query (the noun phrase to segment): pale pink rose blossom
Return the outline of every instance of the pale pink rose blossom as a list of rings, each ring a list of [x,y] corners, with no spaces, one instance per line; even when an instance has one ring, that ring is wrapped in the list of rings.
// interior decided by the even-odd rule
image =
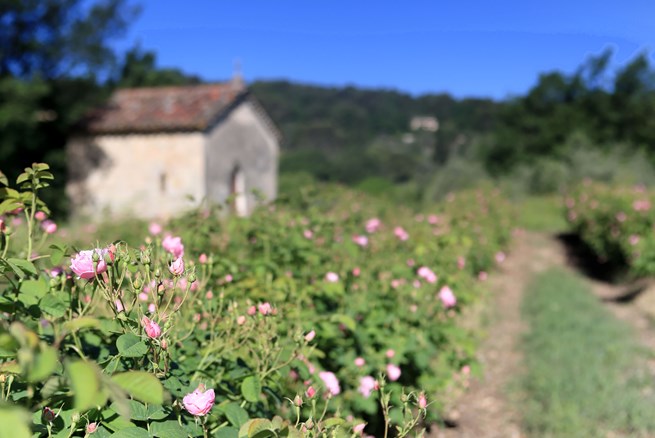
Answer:
[[[362,247],[366,247],[368,244],[368,239],[366,236],[362,235],[357,235],[352,237],[352,239],[354,243]]]
[[[162,227],[159,223],[153,222],[152,221],[149,225],[148,230],[149,228],[149,233],[154,236],[159,235],[162,231]]]
[[[205,295],[206,297],[206,299],[211,300],[213,297],[213,293],[210,289],[210,291],[207,291]]]
[[[400,378],[401,374],[401,369],[397,366],[393,364],[388,364],[386,368],[387,375],[390,381],[396,381]]]
[[[199,263],[202,264],[206,264],[208,260],[207,254],[203,253],[199,256]]]
[[[444,307],[449,308],[455,306],[457,302],[456,298],[453,292],[448,286],[443,286],[438,295]]]
[[[306,340],[304,341],[310,342],[315,338],[316,332],[313,330],[312,330],[306,334],[304,338]]]
[[[315,396],[316,392],[316,390],[312,387],[314,386],[309,386],[306,391],[305,394],[307,397],[307,398],[311,399]]]
[[[412,267],[415,266],[415,262],[414,259],[408,259],[406,262],[406,263],[408,267]]]
[[[92,434],[96,432],[98,425],[96,422],[92,422],[87,424],[85,430],[86,434]]]
[[[481,281],[486,281],[488,277],[488,276],[487,272],[483,271],[480,271],[478,275],[478,279]]]
[[[425,393],[421,392],[418,397],[418,404],[419,408],[424,409],[426,409],[427,405],[427,399]]]
[[[364,428],[365,430],[366,423],[360,423],[358,424],[353,426],[353,432],[356,434],[363,434]]]
[[[124,311],[124,307],[120,299],[116,299],[114,302],[117,312],[119,313]]]
[[[180,276],[184,273],[185,267],[184,262],[182,257],[179,257],[174,260],[169,266],[169,271],[175,276]]]
[[[369,233],[374,233],[378,231],[381,225],[381,221],[377,218],[371,218],[366,222],[365,227],[366,231]]]
[[[51,220],[47,219],[41,223],[41,227],[46,234],[54,234],[57,230],[57,226],[55,222]]]
[[[325,280],[332,283],[335,283],[339,281],[339,275],[333,272],[328,272],[325,276]]]
[[[354,360],[354,364],[358,367],[363,367],[366,363],[365,359],[361,357],[358,357]]]
[[[307,229],[303,231],[303,236],[307,239],[312,239],[313,237],[313,232],[311,230]]]
[[[371,376],[365,376],[360,379],[360,384],[358,390],[365,398],[368,398],[375,387],[375,379]]]
[[[41,221],[43,221],[48,218],[47,217],[46,213],[42,211],[37,211],[34,216],[36,220]]]
[[[394,234],[399,240],[404,241],[408,240],[409,238],[409,234],[401,227],[399,226],[394,228]]]
[[[247,309],[247,313],[249,316],[253,316],[257,313],[257,309],[256,306],[252,305]]]
[[[638,244],[640,240],[640,238],[638,235],[634,235],[634,234],[629,237],[629,241],[630,245],[634,246]]]
[[[437,282],[438,278],[434,272],[426,266],[422,266],[422,267],[418,269],[417,273],[419,277],[423,278],[426,281],[431,284],[433,284]]]
[[[162,244],[165,250],[173,255],[175,259],[182,257],[184,254],[184,245],[183,245],[180,237],[175,237],[168,235],[163,239]]]
[[[243,315],[239,315],[236,320],[238,325],[243,325],[246,321],[246,317]]]
[[[496,253],[495,258],[495,259],[499,264],[504,262],[506,258],[506,256],[503,251]]]
[[[156,305],[154,303],[150,303],[148,306],[148,311],[151,315],[152,314],[156,312]]]
[[[141,322],[148,337],[152,339],[158,338],[161,334],[161,329],[159,325],[154,321],[143,315]]]
[[[91,279],[95,278],[95,273],[100,274],[106,271],[107,267],[104,256],[109,253],[109,249],[103,249],[95,248],[97,249],[80,251],[75,257],[71,259],[71,269],[79,278],[86,279]],[[99,257],[97,262],[92,261],[94,252]],[[94,274],[94,266],[97,263],[95,270]]]
[[[616,217],[617,221],[622,222],[623,222],[627,219],[627,215],[623,212],[620,212],[616,214]]]
[[[258,304],[258,310],[261,315],[267,315],[272,313],[272,307],[270,303],[269,302],[266,302]]]
[[[361,273],[361,269],[359,267],[355,267],[352,271],[353,276],[358,277],[359,277]]]
[[[139,300],[143,301],[147,301],[149,299],[149,295],[145,292],[142,292],[138,294],[138,296]]]
[[[224,281],[227,283],[229,283],[233,281],[233,276],[229,274],[228,274],[224,277]]]
[[[325,385],[330,394],[334,396],[338,395],[341,391],[338,379],[337,378],[334,373],[327,371],[319,372],[319,376]]]
[[[393,358],[395,355],[395,351],[392,349],[388,349],[387,351],[386,349],[385,356],[388,358]]]
[[[198,388],[191,393],[187,394],[183,399],[183,404],[186,410],[191,414],[198,417],[207,415],[213,406],[215,401],[215,394],[213,389],[205,390],[204,385],[200,384]]]

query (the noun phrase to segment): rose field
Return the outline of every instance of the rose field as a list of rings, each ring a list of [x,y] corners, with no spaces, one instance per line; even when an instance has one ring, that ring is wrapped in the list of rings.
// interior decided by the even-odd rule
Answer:
[[[478,367],[475,355],[479,334],[463,322],[466,309],[485,298],[485,279],[505,257],[512,230],[512,208],[497,190],[479,189],[454,194],[422,214],[335,186],[318,187],[293,200],[262,208],[251,217],[220,219],[220,212],[205,207],[167,223],[131,223],[125,226],[90,224],[58,228],[39,196],[53,178],[46,164],[34,164],[13,183],[2,177],[0,264],[1,283],[0,356],[1,422],[14,436],[219,437],[407,435],[443,420],[443,406]]]

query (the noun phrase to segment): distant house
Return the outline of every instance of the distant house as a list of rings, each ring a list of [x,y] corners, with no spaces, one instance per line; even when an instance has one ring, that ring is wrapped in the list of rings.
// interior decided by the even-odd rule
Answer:
[[[220,204],[231,198],[231,205],[237,214],[245,215],[251,212],[257,200],[252,190],[258,191],[265,200],[276,198],[279,145],[279,132],[257,102],[239,82],[169,87],[124,89],[116,91],[106,105],[93,111],[84,122],[80,134],[71,139],[67,147],[69,178],[66,189],[76,216],[107,217],[133,215],[144,218],[171,217],[206,200]]]
[[[410,121],[410,127],[412,131],[424,130],[431,132],[435,132],[439,129],[439,124],[437,118],[433,116],[414,116]]]

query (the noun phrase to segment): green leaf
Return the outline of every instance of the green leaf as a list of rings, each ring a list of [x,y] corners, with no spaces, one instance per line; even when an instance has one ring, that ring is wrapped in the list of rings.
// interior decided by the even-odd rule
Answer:
[[[29,382],[40,382],[48,378],[56,369],[59,362],[57,352],[54,348],[43,343],[41,343],[41,351],[37,353],[28,372],[26,377]]]
[[[131,396],[135,399],[147,403],[161,405],[164,401],[164,390],[162,384],[153,374],[143,371],[128,371],[128,372],[117,374],[112,376],[112,380],[123,389]]]
[[[95,363],[79,360],[69,362],[66,367],[67,372],[71,388],[74,394],[74,408],[79,411],[85,411],[95,406],[95,403],[99,396],[100,386],[100,372]]]
[[[161,438],[187,438],[187,434],[184,428],[178,424],[178,422],[174,420],[171,420],[163,422],[150,422],[150,432],[153,436]]]
[[[239,433],[238,429],[231,427],[228,426],[220,429],[214,434],[215,438],[237,438],[239,437]]]
[[[47,294],[40,300],[39,305],[42,311],[56,318],[60,318],[64,316],[69,308],[60,298],[53,294]]]
[[[122,335],[117,339],[116,344],[118,350],[121,355],[125,357],[135,358],[136,357],[141,357],[147,353],[148,349],[147,345],[141,340],[141,338],[131,333],[127,333]]]
[[[8,179],[5,174],[1,171],[0,172],[0,184],[7,186],[9,183]]]
[[[37,275],[37,270],[35,266],[30,262],[26,260],[14,258],[10,258],[6,260],[6,261],[14,272],[21,278],[24,278],[26,274]]]
[[[239,433],[239,437],[255,438],[265,438],[272,437],[276,436],[272,423],[266,419],[253,419],[248,421],[240,428]]]
[[[223,407],[223,411],[229,422],[234,426],[239,428],[245,424],[249,420],[249,416],[246,410],[242,408],[239,404],[232,402]]]
[[[356,323],[354,319],[353,319],[349,316],[341,314],[335,314],[331,316],[330,321],[335,322],[341,323],[342,324],[351,331],[355,331],[356,329]]]
[[[259,401],[262,389],[261,382],[257,376],[249,376],[243,380],[241,387],[242,394],[247,401],[251,402],[255,402]]]
[[[0,409],[0,438],[31,438],[32,434],[29,426],[31,421],[29,413],[25,410],[16,406],[2,406]]]
[[[3,215],[8,212],[15,210],[20,207],[22,206],[22,204],[12,199],[5,199],[4,201],[0,202],[0,215]]]
[[[122,429],[116,432],[111,435],[112,438],[151,438],[147,430],[134,426],[136,427],[131,427]]]
[[[335,417],[323,421],[323,424],[325,428],[331,428],[336,426],[340,426],[344,424],[345,424],[345,420],[341,418]]]
[[[53,244],[49,247],[52,251],[52,252],[50,256],[51,262],[54,265],[59,265],[65,254],[66,250],[65,246]]]
[[[40,278],[36,280],[31,279],[25,280],[21,283],[20,288],[21,293],[32,295],[38,298],[42,297],[47,293],[49,288],[44,278]]]
[[[84,316],[65,322],[63,325],[64,329],[69,332],[75,332],[87,328],[99,328],[100,324],[99,320],[92,317]]]

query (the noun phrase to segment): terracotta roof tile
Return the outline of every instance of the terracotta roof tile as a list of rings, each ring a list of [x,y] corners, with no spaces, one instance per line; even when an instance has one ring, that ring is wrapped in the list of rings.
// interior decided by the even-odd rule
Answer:
[[[85,129],[91,133],[123,133],[134,132],[187,131],[204,130],[247,90],[229,83],[183,86],[143,88],[121,89],[116,91],[106,105],[91,112],[83,124]]]

